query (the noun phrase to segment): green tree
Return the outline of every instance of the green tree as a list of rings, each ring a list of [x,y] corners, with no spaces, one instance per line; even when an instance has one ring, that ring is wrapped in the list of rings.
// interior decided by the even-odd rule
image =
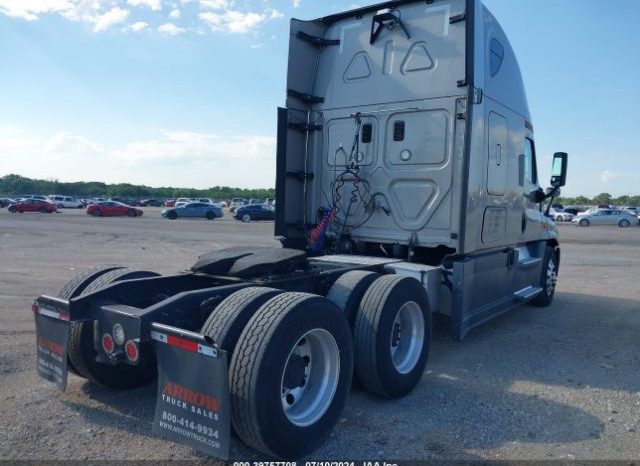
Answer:
[[[581,195],[582,196],[578,196],[574,199],[574,203],[579,206],[585,206],[591,204],[591,200],[586,197]]]
[[[608,193],[601,193],[592,199],[593,203],[597,205],[610,205],[612,202],[612,196]]]

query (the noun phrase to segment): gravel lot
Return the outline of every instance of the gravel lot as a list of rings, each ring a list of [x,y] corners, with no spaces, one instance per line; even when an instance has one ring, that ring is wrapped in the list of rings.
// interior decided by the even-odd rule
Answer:
[[[314,453],[313,459],[559,459],[640,459],[640,228],[594,227],[584,229],[561,224],[562,258],[560,281],[554,304],[549,308],[522,307],[471,332],[462,344],[452,341],[446,321],[437,324],[428,368],[418,387],[408,397],[390,403],[354,389],[341,420],[328,443]],[[90,218],[81,211],[68,210],[59,215],[13,214],[0,209],[0,459],[204,459],[203,455],[191,449],[157,438],[151,432],[156,386],[125,392],[111,392],[71,375],[65,395],[36,376],[34,326],[30,306],[37,295],[57,292],[76,272],[100,263],[116,263],[167,273],[188,268],[202,252],[234,245],[274,245],[271,222],[242,224],[229,217],[211,222],[203,220],[161,220],[158,209],[148,208],[143,218]],[[230,450],[233,458],[261,459],[235,439]]]

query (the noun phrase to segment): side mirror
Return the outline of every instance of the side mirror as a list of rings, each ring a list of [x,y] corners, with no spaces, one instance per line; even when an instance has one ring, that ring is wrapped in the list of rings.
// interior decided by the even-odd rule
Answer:
[[[567,168],[568,160],[568,154],[563,152],[558,152],[554,154],[553,161],[551,176],[551,185],[555,188],[563,187],[566,183]]]

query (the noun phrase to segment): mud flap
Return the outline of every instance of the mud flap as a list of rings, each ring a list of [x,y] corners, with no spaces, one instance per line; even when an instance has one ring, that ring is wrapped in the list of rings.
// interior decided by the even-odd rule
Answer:
[[[45,297],[40,297],[32,306],[35,320],[37,343],[37,371],[39,376],[56,384],[61,391],[65,391],[67,383],[68,370],[67,361],[67,348],[69,337],[70,327],[68,307],[68,302],[60,299]]]
[[[153,322],[151,336],[155,344],[155,350],[158,366],[158,389],[154,425],[154,431],[165,437],[221,459],[228,459],[230,436],[230,416],[227,353],[215,347],[212,342],[201,335]]]

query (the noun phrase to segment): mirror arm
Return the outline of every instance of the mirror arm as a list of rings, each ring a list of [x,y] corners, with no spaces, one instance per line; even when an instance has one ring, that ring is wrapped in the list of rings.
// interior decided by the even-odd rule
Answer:
[[[552,191],[549,194],[545,195],[545,199],[550,199],[548,204],[545,210],[545,216],[549,216],[550,209],[557,192],[558,192],[559,186],[554,186]]]

